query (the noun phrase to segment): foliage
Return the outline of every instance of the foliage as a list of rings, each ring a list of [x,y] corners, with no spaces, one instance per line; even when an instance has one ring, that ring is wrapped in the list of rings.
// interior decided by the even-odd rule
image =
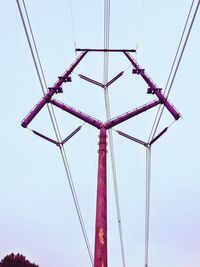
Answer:
[[[4,257],[4,259],[2,259],[0,263],[0,267],[39,267],[39,266],[33,263],[30,263],[26,258],[26,257],[21,254],[16,254],[16,255],[12,253]]]

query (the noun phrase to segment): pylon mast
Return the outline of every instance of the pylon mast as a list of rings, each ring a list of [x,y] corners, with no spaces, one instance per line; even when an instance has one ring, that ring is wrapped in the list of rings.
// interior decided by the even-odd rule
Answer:
[[[100,128],[99,145],[99,149],[98,154],[99,152],[98,166],[97,189],[96,212],[96,217],[95,238],[94,262],[94,267],[107,267],[107,179],[106,156],[107,152],[106,147],[106,131],[105,127]]]

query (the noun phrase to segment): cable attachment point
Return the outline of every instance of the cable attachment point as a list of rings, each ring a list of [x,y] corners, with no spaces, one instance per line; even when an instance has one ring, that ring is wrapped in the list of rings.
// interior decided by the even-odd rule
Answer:
[[[154,91],[159,91],[159,92],[163,89],[161,88],[156,88],[150,87],[152,88],[147,88],[147,94],[153,94],[156,92]]]
[[[146,143],[144,146],[147,148],[151,148],[151,143]]]
[[[57,77],[60,79],[58,80],[61,80],[66,83],[67,82],[72,82],[72,80],[71,76],[70,76],[66,78],[62,76]]]
[[[63,91],[62,87],[48,87],[49,90],[53,90],[56,94],[59,93],[63,93]]]
[[[136,74],[139,75],[145,71],[145,69],[132,69],[132,74]]]

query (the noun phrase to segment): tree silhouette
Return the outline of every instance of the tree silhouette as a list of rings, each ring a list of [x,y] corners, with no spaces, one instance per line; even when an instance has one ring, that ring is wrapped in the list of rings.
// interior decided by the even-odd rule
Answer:
[[[16,255],[12,253],[4,257],[4,259],[2,259],[0,263],[0,267],[39,267],[39,266],[33,263],[30,263],[26,258],[26,257],[21,254],[16,254]]]

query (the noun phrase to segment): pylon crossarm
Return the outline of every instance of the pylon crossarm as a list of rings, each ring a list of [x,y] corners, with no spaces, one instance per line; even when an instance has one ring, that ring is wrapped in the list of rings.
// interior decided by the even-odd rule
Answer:
[[[169,101],[166,96],[163,95],[161,91],[153,81],[146,73],[144,69],[141,68],[141,67],[136,61],[129,53],[125,51],[124,53],[129,60],[132,64],[138,73],[143,78],[150,88],[150,89],[154,95],[155,94],[158,98],[164,105],[172,115],[175,119],[176,120],[178,120],[180,118],[180,114]]]
[[[49,89],[46,95],[42,98],[39,101],[35,106],[22,121],[21,123],[22,127],[26,128],[29,124],[39,112],[44,106],[45,104],[49,102],[50,98],[54,95],[55,91],[50,89]]]
[[[82,51],[89,52],[136,52],[136,50],[134,49],[99,49],[87,48],[81,49],[83,48],[77,48],[76,51],[78,52]]]
[[[160,104],[160,100],[155,100],[153,101],[135,109],[128,112],[113,119],[107,121],[105,124],[106,129],[109,129],[129,119],[133,117],[150,109]]]
[[[85,51],[81,53],[71,65],[64,73],[62,76],[61,75],[55,84],[54,84],[52,88],[60,87],[63,83],[67,81],[67,79],[72,72],[84,57],[87,53],[87,51]]]
[[[75,68],[80,62],[87,53],[87,51],[86,51],[82,53],[77,58],[66,71],[62,76],[60,76],[58,80],[52,87],[48,88],[48,90],[46,94],[44,96],[35,106],[22,121],[21,126],[22,124],[22,127],[26,128],[29,124],[35,117],[45,105],[47,103],[48,103],[52,96],[56,93],[60,93],[62,92],[62,88],[61,87],[63,83],[67,81],[67,79],[72,72]]]
[[[50,101],[49,102],[55,106],[65,111],[78,118],[82,120],[99,129],[100,129],[103,123],[101,121],[78,110],[55,99],[50,99]]]

